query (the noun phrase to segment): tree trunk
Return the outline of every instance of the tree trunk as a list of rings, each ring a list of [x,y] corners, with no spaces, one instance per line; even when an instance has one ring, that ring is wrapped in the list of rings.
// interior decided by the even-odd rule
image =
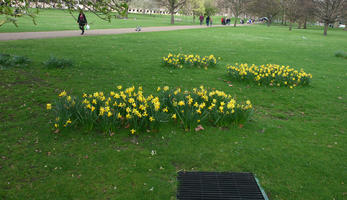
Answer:
[[[237,25],[237,17],[235,17],[234,26],[235,28]]]
[[[174,14],[175,13],[171,12],[171,24],[174,24]]]
[[[328,25],[330,24],[326,23],[324,25],[324,36],[327,36]]]
[[[290,22],[289,27],[289,31],[292,31],[292,22]]]
[[[304,29],[307,29],[307,16],[305,16],[304,21]]]
[[[285,19],[285,9],[283,9],[282,21],[281,23],[283,26]]]
[[[128,19],[128,15],[129,13],[128,8],[125,14],[125,18]]]
[[[193,13],[193,23],[195,23],[195,19],[196,17]]]
[[[301,29],[302,25],[301,19],[298,23],[298,29]]]

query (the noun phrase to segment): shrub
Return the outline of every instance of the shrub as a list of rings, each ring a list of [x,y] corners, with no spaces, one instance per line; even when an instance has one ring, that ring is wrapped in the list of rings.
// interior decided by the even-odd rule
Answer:
[[[13,56],[12,59],[12,63],[15,65],[26,65],[30,63],[30,61],[27,57],[21,56]]]
[[[21,56],[12,55],[6,54],[0,54],[0,67],[4,68],[7,67],[20,66],[24,66],[30,63],[30,61],[27,57]]]
[[[7,54],[0,54],[0,65],[1,67],[10,66],[11,62],[11,56]]]
[[[53,111],[55,119],[53,123],[55,129],[60,129],[73,126],[82,126],[90,129],[100,129],[106,132],[115,132],[119,129],[124,128],[128,128],[131,134],[139,133],[150,130],[158,130],[161,123],[171,121],[178,122],[187,130],[194,128],[199,124],[219,126],[227,126],[233,123],[240,123],[247,120],[252,111],[252,106],[249,100],[244,105],[236,103],[235,99],[221,91],[215,90],[210,91],[203,88],[195,89],[191,92],[181,92],[181,89],[171,90],[166,85],[162,90],[158,89],[159,96],[150,95],[144,97],[142,87],[136,88],[132,87],[122,90],[122,86],[118,86],[116,91],[111,91],[108,95],[101,92],[95,92],[91,94],[84,94],[80,97],[69,96],[65,91],[61,92],[58,99],[52,104],[47,104],[47,109]]]
[[[191,66],[195,67],[202,68],[202,67],[206,69],[209,67],[215,67],[217,64],[217,60],[214,55],[206,56],[202,57],[198,55],[193,55],[177,54],[177,55],[169,53],[170,54],[166,57],[162,57],[164,66],[168,66],[176,68],[183,68],[183,66]]]
[[[282,86],[286,86],[292,88],[300,85],[304,86],[309,84],[312,77],[312,75],[303,71],[303,68],[299,71],[292,68],[273,64],[270,64],[258,66],[254,65],[248,66],[248,64],[242,64],[238,65],[237,63],[233,66],[227,65],[228,75],[234,80],[243,81],[254,82],[259,85]]]
[[[343,51],[337,51],[335,54],[336,57],[339,57],[347,59],[347,53]]]
[[[44,65],[49,68],[64,68],[73,66],[73,62],[70,60],[69,59],[57,58],[53,56],[51,56],[45,63],[44,61]]]

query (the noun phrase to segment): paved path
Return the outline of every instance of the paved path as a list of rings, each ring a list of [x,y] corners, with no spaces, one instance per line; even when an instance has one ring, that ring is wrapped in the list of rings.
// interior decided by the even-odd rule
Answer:
[[[81,37],[80,33],[82,32],[79,30],[69,30],[67,31],[59,31],[37,32],[27,32],[5,33],[0,33],[0,41],[9,40],[13,40],[34,39],[50,38],[69,37]],[[117,29],[104,29],[88,30],[86,31],[84,36],[103,35],[118,34],[131,33],[135,33],[135,28],[121,28]],[[143,27],[141,31],[142,32],[148,32],[167,31],[180,30],[189,29],[208,28],[210,28],[206,26],[195,25],[191,26],[176,26],[154,27]],[[217,26],[212,26],[215,27],[220,27],[223,25],[215,25]]]

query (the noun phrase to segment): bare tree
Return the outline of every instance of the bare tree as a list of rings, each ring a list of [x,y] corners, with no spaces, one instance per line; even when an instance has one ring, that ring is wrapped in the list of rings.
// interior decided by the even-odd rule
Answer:
[[[345,4],[345,0],[314,0],[315,8],[316,8],[315,12],[317,17],[324,23],[324,34],[326,37],[329,25],[334,23],[343,17],[343,5]]]
[[[347,31],[347,1],[345,0],[343,5],[342,14],[343,18],[342,16],[342,22],[345,26],[344,30]]]
[[[124,15],[128,8],[127,4],[125,2],[117,0],[81,0],[77,1],[73,0],[61,0],[53,2],[57,8],[66,8],[72,16],[73,11],[80,9],[88,10],[93,13],[100,18],[104,20],[110,21],[112,17],[117,17],[117,15]],[[35,18],[39,11],[38,9],[34,10],[30,8],[34,7],[39,8],[39,3],[43,3],[51,4],[53,1],[45,0],[9,0],[2,0],[0,3],[0,15],[5,17],[0,20],[0,26],[6,23],[12,23],[16,25],[17,18],[24,16],[28,16],[32,18],[35,25],[36,23]]]
[[[241,14],[245,12],[245,8],[246,0],[219,0],[218,2],[218,6],[221,8],[225,8],[231,11],[234,17],[235,17],[234,26],[235,27],[236,27],[238,18]]]
[[[298,14],[299,19],[298,20],[299,24],[298,28],[301,28],[302,23],[305,26],[302,28],[306,29],[307,28],[307,24],[308,20],[312,20],[314,17],[315,12],[313,0],[298,0],[299,4],[298,3],[299,7],[298,9],[299,15]]]
[[[301,7],[300,2],[300,0],[284,0],[281,2],[283,7],[284,7],[286,18],[287,19],[289,20],[289,31],[293,30],[292,29],[293,23],[294,23],[298,20],[300,13],[299,11]]]
[[[293,27],[293,23],[298,22],[299,26],[300,29],[303,22],[306,29],[306,24],[309,16],[311,15],[312,17],[312,13],[311,8],[312,10],[311,4],[308,3],[313,1],[309,0],[282,0],[282,5],[286,8],[284,8],[286,12],[285,11],[286,19],[290,20],[289,21],[289,31],[291,31]]]
[[[186,4],[186,0],[157,0],[160,4],[160,6],[167,8],[169,12],[171,15],[171,24],[174,24],[174,14],[176,14],[180,8],[181,8]]]
[[[281,9],[280,1],[278,0],[252,0],[254,1],[250,1],[247,6],[247,11],[250,13],[254,14],[255,16],[262,17],[267,17],[268,19],[268,25],[270,26],[274,17],[278,15],[280,13]]]

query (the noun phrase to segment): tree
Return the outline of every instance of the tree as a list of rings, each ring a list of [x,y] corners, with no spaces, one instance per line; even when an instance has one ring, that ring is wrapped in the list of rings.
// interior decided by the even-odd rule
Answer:
[[[282,25],[287,25],[287,21],[286,14],[287,16],[286,12],[287,12],[286,0],[281,0],[280,3],[281,7],[281,11],[280,12],[282,16],[282,20],[280,21],[282,21]]]
[[[329,24],[333,24],[334,23],[343,17],[343,5],[345,4],[345,0],[314,0],[315,8],[316,8],[315,12],[317,16],[324,24],[324,35],[327,36],[327,32]]]
[[[218,3],[219,7],[222,8],[226,8],[231,11],[234,17],[235,17],[234,26],[235,28],[237,23],[238,18],[241,14],[245,12],[245,8],[246,0],[219,0]]]
[[[248,12],[253,14],[259,17],[267,17],[268,19],[268,26],[270,26],[274,17],[279,14],[281,9],[279,0],[253,0],[252,2],[251,0],[247,6],[247,8]]]
[[[215,1],[211,0],[205,0],[204,4],[205,10],[205,15],[208,16],[212,16],[216,14],[218,10],[216,6]]]
[[[195,22],[195,17],[198,16],[203,15],[205,13],[204,0],[187,0],[186,4],[185,5],[182,10],[184,14],[191,15],[193,16],[193,22]]]
[[[282,4],[285,8],[284,11],[285,9],[286,18],[288,18],[289,22],[289,32],[290,30],[291,32],[293,23],[295,23],[299,17],[299,8],[300,10],[299,0],[283,0],[282,3]]]
[[[299,27],[297,28],[301,28],[301,24],[303,23],[304,25],[304,29],[308,28],[307,27],[307,22],[308,20],[312,20],[314,17],[314,13],[315,13],[314,9],[314,5],[313,0],[299,0]]]
[[[0,20],[0,26],[6,23],[12,23],[17,26],[16,22],[18,17],[28,16],[32,18],[34,24],[36,24],[35,18],[39,11],[39,4],[42,3],[50,4],[54,3],[57,8],[63,8],[68,10],[72,14],[74,10],[79,10],[83,9],[92,12],[100,18],[104,20],[110,21],[112,17],[117,17],[117,15],[124,15],[128,8],[127,4],[125,2],[117,0],[81,0],[77,1],[73,0],[59,0],[55,1],[43,0],[15,0],[17,1],[9,0],[2,0],[0,3],[0,14],[6,19]],[[34,7],[38,8],[33,10]]]
[[[287,20],[289,20],[289,30],[292,30],[292,27],[293,23],[297,22],[298,24],[298,28],[300,29],[303,23],[305,30],[307,27],[307,21],[313,18],[314,10],[313,1],[311,0],[281,0],[282,18],[282,24],[287,24]]]
[[[160,6],[167,8],[169,12],[171,15],[171,24],[174,24],[174,13],[175,15],[178,11],[180,9],[186,4],[186,0],[156,0],[159,2]]]

